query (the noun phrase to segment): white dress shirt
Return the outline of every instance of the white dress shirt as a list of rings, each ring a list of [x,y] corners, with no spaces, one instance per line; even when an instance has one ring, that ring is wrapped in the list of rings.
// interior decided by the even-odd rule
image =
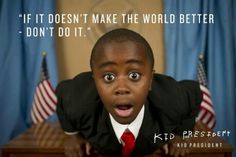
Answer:
[[[112,126],[117,138],[120,143],[122,143],[121,141],[121,137],[124,132],[127,128],[131,131],[135,138],[136,139],[138,135],[139,131],[141,127],[142,122],[144,117],[144,106],[145,106],[144,104],[139,113],[133,122],[129,124],[125,124],[125,125],[119,123],[114,119],[110,113],[109,114]]]

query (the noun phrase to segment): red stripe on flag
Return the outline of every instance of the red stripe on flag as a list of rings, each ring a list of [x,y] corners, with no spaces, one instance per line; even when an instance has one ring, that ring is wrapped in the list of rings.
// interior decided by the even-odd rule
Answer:
[[[40,117],[39,121],[41,122],[45,120],[45,119],[39,109],[38,105],[36,105],[36,109],[38,114],[39,114]]]
[[[202,102],[204,102],[209,106],[212,108],[213,107],[211,103],[205,99],[203,99]]]
[[[211,108],[212,108],[213,111],[213,107],[211,103],[205,99],[203,99],[201,104],[204,102],[206,104]]]
[[[38,86],[37,89],[36,93],[40,104],[38,104],[46,109],[44,110],[47,110],[48,114],[51,115],[53,111],[54,110],[49,109],[51,108],[46,105],[48,104],[45,104],[45,102],[40,89]],[[47,108],[47,106],[48,107],[48,111]]]
[[[206,110],[204,111],[209,112],[214,115],[216,114],[212,113],[212,111],[211,111],[207,108],[203,106],[202,106],[199,108]]]
[[[36,124],[37,122],[37,120],[34,114],[33,109],[31,111],[31,115],[33,123]]]
[[[212,113],[211,115],[207,122],[205,123],[209,124],[210,122],[214,117],[214,115]]]
[[[204,94],[203,96],[203,100],[201,101],[203,101],[209,105],[209,106],[213,107],[211,102],[209,98],[208,99],[204,97]]]
[[[206,109],[203,108],[201,109],[205,111],[203,115],[198,119],[201,121],[202,121],[207,114],[208,113]]]
[[[210,99],[211,99],[211,95],[208,93],[204,91],[201,92],[208,97]]]
[[[37,108],[38,108],[38,112],[40,112],[40,115],[42,113],[45,120],[48,116],[47,113],[45,113],[44,109],[42,108],[42,106],[41,107],[40,101],[38,95],[36,94],[36,97],[34,97],[34,105],[36,105]],[[43,112],[43,113],[42,112]]]
[[[43,91],[41,90],[44,90],[46,93],[45,89],[42,89],[40,88],[44,85],[41,84],[39,88],[39,91],[41,95],[44,102],[45,103],[40,105],[43,106],[45,109],[45,111],[46,109],[48,113],[49,111],[49,115],[52,115],[55,110],[49,105],[46,99],[43,94]],[[47,110],[48,108],[50,111]]]
[[[50,107],[53,111],[54,112],[55,112],[55,108],[56,104],[52,102],[51,96],[50,95],[47,89],[44,85],[43,83],[41,87],[42,89],[40,90],[44,91],[45,95],[44,94],[45,98],[45,102],[46,101],[48,106],[50,106]]]
[[[213,107],[212,106],[208,104],[203,100],[200,105],[200,107],[203,107],[207,110],[214,114],[215,113]]]
[[[36,122],[40,122],[40,116],[37,111],[35,103],[33,103],[33,114],[36,120]]]
[[[42,122],[44,119],[40,112],[39,111],[38,107],[39,106],[35,105],[35,112],[39,122]]]
[[[55,91],[52,86],[50,82],[48,81],[50,80],[45,80],[53,93],[55,93]]]
[[[52,87],[51,83],[47,80],[45,80],[44,86],[47,87],[49,87],[48,91],[50,91],[49,95],[50,95],[51,99],[52,99],[54,104],[56,104],[57,100],[55,93],[55,91]],[[51,93],[52,94],[50,94],[50,93]]]

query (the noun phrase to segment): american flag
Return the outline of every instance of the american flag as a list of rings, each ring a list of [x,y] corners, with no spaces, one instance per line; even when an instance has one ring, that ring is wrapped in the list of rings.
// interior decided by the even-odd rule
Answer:
[[[31,117],[34,124],[36,124],[44,121],[45,120],[55,112],[56,108],[57,98],[54,90],[49,80],[46,58],[46,53],[43,53],[43,56],[41,68],[40,79],[38,85],[36,86],[35,93],[33,98],[33,102],[31,112]]]
[[[199,62],[197,72],[197,77],[200,84],[200,88],[203,94],[203,99],[200,105],[200,111],[196,120],[196,121],[200,121],[204,124],[210,129],[213,129],[216,123],[215,112],[214,110],[212,101],[210,92],[207,87],[207,78],[205,70],[204,60],[204,56],[201,54],[199,57]]]

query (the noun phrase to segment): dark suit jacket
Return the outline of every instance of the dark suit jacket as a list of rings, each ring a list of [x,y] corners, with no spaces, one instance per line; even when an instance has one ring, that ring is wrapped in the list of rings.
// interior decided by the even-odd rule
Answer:
[[[145,106],[144,118],[137,138],[135,148],[131,156],[140,156],[151,153],[162,146],[166,141],[157,139],[156,143],[154,143],[154,136],[163,133],[172,133],[182,135],[183,130],[192,130],[195,122],[195,118],[198,113],[198,106],[201,102],[202,96],[198,83],[193,81],[186,81],[178,82],[170,77],[158,74],[154,74],[152,86],[152,90],[149,92]],[[61,125],[64,131],[71,132],[77,131],[88,140],[99,153],[107,155],[116,156],[114,155],[120,156],[122,146],[118,141],[113,130],[108,113],[103,106],[96,89],[91,71],[77,75],[74,79],[64,81],[59,84],[56,90],[57,98],[58,96],[57,112]]]

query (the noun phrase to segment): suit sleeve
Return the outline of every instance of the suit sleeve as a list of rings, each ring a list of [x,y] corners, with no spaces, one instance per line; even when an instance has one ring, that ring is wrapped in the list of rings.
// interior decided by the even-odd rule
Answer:
[[[186,130],[193,130],[195,123],[195,119],[198,114],[199,110],[199,106],[202,100],[202,94],[198,83],[194,81],[185,80],[179,82],[168,76],[157,74],[155,74],[153,79],[152,90],[149,94],[149,98],[151,103],[155,106],[156,111],[159,121],[161,127],[164,132],[169,133],[174,133],[182,136],[182,132]]]
[[[192,130],[195,124],[195,120],[198,115],[199,111],[199,107],[202,100],[202,92],[201,92],[199,83],[195,81],[188,80],[184,80],[179,82],[181,90],[182,96],[182,101],[180,102],[187,104],[183,106],[186,106],[187,112],[183,112],[181,117],[181,121],[177,128],[176,129],[176,133],[182,135],[183,131]]]
[[[64,81],[60,83],[59,84],[56,89],[56,93],[58,98],[57,107],[57,113],[60,123],[62,127],[65,132],[70,133],[79,132],[84,134],[82,135],[89,135],[94,131],[93,129],[93,125],[94,127],[96,121],[96,117],[94,116],[98,111],[98,107],[99,107],[98,103],[99,99],[98,95],[91,72],[85,72],[79,74],[73,78],[74,79]]]
[[[67,81],[60,82],[57,87],[56,90],[57,100],[57,107],[56,111],[62,128],[65,132],[77,132],[77,131],[74,124],[73,126],[73,121],[71,119],[70,114],[68,114],[68,106],[70,105],[71,101],[71,88],[72,80],[65,80]]]

